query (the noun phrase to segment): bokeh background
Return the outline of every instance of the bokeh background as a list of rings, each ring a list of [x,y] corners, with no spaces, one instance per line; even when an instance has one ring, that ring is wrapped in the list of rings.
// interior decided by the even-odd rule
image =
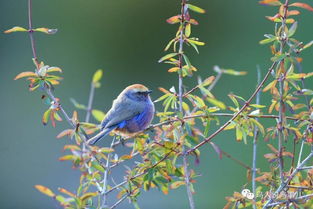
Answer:
[[[103,86],[97,90],[94,106],[104,111],[108,110],[112,101],[125,86],[135,83],[144,83],[154,91],[153,95],[154,100],[162,94],[156,89],[161,86],[167,88],[177,85],[177,74],[168,74],[166,65],[157,63],[158,59],[164,55],[163,48],[174,35],[177,27],[165,23],[166,18],[179,13],[180,0],[127,0],[89,0],[33,0],[33,17],[35,27],[59,28],[56,35],[35,34],[39,59],[51,66],[57,66],[63,69],[64,80],[54,93],[62,100],[63,107],[70,112],[75,109],[68,99],[73,98],[82,103],[87,103],[90,83],[92,75],[99,68],[104,69]],[[41,117],[47,106],[40,101],[41,92],[28,92],[26,81],[13,81],[14,76],[22,71],[34,70],[29,38],[26,33],[16,33],[8,35],[0,33],[0,127],[1,131],[0,150],[1,167],[0,176],[0,207],[4,209],[15,208],[59,208],[53,200],[34,189],[34,184],[42,184],[56,191],[58,187],[64,187],[74,192],[79,180],[79,172],[72,169],[70,162],[61,162],[57,160],[62,154],[63,145],[70,142],[66,139],[58,140],[54,137],[62,130],[68,127],[66,123],[58,123],[56,129],[49,125],[45,127],[41,124]],[[231,91],[246,98],[253,92],[256,85],[256,65],[259,64],[263,74],[270,65],[270,54],[268,46],[260,46],[258,42],[265,33],[272,33],[275,26],[263,17],[267,15],[273,15],[274,8],[262,6],[253,0],[204,0],[191,2],[206,9],[207,13],[203,15],[193,14],[200,22],[199,26],[193,28],[193,33],[207,44],[200,48],[200,56],[190,50],[189,56],[193,64],[200,70],[196,75],[207,77],[213,74],[212,66],[217,65],[222,67],[248,71],[248,75],[243,77],[223,76],[213,93],[228,104],[232,104],[226,95]],[[242,185],[246,183],[246,170],[227,158],[220,159],[210,146],[203,146],[200,166],[194,167],[201,176],[197,178],[195,200],[198,209],[221,208],[226,202],[224,196],[230,196],[235,191],[241,191]],[[165,195],[156,189],[145,193],[139,198],[139,205],[144,209],[165,209],[188,208],[187,198],[184,186]],[[27,27],[27,1],[0,0],[0,32],[17,25]],[[232,130],[218,135],[214,140],[222,149],[250,165],[252,157],[252,139],[246,144],[236,142]],[[298,39],[308,43],[313,37],[312,20],[313,16],[304,10],[299,19]],[[304,61],[303,66],[306,72],[312,69],[312,51],[307,50],[303,53]],[[267,170],[268,165],[262,156],[267,150],[264,143],[261,139],[258,166]],[[192,88],[196,82],[196,77],[185,79],[185,85]],[[270,98],[262,95],[262,102],[268,102]],[[119,208],[133,208],[126,203]],[[116,178],[124,174],[121,168]]]

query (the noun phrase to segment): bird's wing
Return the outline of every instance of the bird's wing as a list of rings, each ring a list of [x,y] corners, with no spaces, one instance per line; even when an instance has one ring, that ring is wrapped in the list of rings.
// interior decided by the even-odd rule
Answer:
[[[101,124],[103,128],[109,128],[117,125],[134,117],[142,112],[144,108],[142,105],[138,104],[134,105],[134,101],[133,101],[129,99],[126,99],[120,102],[114,101],[115,104],[114,104],[112,108],[108,113],[106,117],[102,122]]]

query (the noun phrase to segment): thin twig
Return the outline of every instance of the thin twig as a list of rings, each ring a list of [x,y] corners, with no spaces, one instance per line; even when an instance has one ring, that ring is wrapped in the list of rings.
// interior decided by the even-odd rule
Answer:
[[[89,122],[92,109],[93,100],[94,96],[95,88],[94,82],[92,80],[91,84],[89,96],[87,110],[85,121],[88,123]]]
[[[309,199],[313,197],[313,194],[309,194],[307,195],[301,196],[297,198],[291,199],[286,200],[273,203],[269,204],[268,207],[272,207],[283,204],[289,203],[296,202],[300,200],[307,199]]]
[[[253,145],[253,152],[252,169],[252,190],[253,194],[256,194],[256,182],[255,182],[257,167],[256,169],[257,159],[257,143],[258,139],[259,131],[257,126],[256,125],[254,130]],[[258,85],[260,84],[261,80],[261,71],[259,65],[257,67],[257,81]],[[256,96],[256,104],[260,105],[260,91],[259,91]],[[257,208],[255,204],[253,204],[253,208],[255,209]],[[258,121],[258,117],[256,120]]]
[[[108,209],[114,209],[115,208],[125,200],[126,200],[129,195],[130,194],[127,194],[125,195],[121,198]]]
[[[107,206],[107,192],[106,194],[108,183],[108,175],[110,171],[110,166],[111,154],[113,153],[109,153],[107,156],[106,167],[103,177],[102,196],[103,194],[102,208],[106,208]],[[112,149],[116,137],[114,136],[112,140],[110,148]]]

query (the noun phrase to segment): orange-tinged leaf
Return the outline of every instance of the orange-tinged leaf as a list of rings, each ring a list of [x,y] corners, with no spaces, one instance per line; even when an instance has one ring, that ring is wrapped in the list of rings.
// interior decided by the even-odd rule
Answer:
[[[76,158],[76,156],[72,155],[66,155],[59,158],[60,161],[71,160],[75,160]]]
[[[171,94],[169,91],[161,87],[159,87],[159,90],[164,93],[167,94]]]
[[[280,6],[281,4],[282,3],[278,0],[263,0],[258,2],[261,4],[275,6]]]
[[[76,195],[71,192],[70,192],[67,190],[63,188],[58,188],[59,192],[61,192],[68,195],[68,196],[72,197],[76,197]]]
[[[168,72],[176,72],[181,68],[177,67],[173,67],[169,69]]]
[[[79,146],[75,145],[65,145],[63,149],[64,150],[70,149],[71,150],[81,150],[81,148]]]
[[[167,22],[167,23],[171,24],[175,24],[180,22],[181,15],[177,15],[172,17],[171,17],[166,20]]]
[[[273,145],[269,144],[267,144],[267,145],[272,152],[277,153],[278,153],[278,151]]]
[[[65,136],[66,136],[70,137],[73,133],[74,131],[71,129],[67,129],[63,131],[59,133],[59,134],[55,137],[59,139]]]
[[[42,193],[48,196],[53,197],[56,195],[48,188],[44,186],[40,185],[35,185],[35,188]]]
[[[49,117],[52,110],[50,108],[46,111],[45,112],[43,115],[42,119],[42,123],[45,125],[48,123]]]
[[[296,10],[289,10],[291,11],[287,11],[287,16],[299,15],[300,13],[300,11]]]
[[[120,157],[120,160],[127,160],[132,159],[132,156],[130,155],[124,155]]]
[[[17,75],[14,79],[15,80],[25,77],[37,77],[37,74],[35,72],[31,72],[27,71],[28,72],[23,72]]]
[[[4,31],[4,33],[5,33],[8,34],[6,33],[19,32],[24,32],[28,31],[28,30],[22,27],[16,26],[8,30]]]
[[[291,4],[288,6],[292,6],[301,8],[305,9],[309,11],[312,11],[313,13],[313,7],[305,3],[296,2]]]
[[[185,182],[183,181],[177,181],[173,183],[170,185],[171,190],[172,189],[175,189],[185,184]]]

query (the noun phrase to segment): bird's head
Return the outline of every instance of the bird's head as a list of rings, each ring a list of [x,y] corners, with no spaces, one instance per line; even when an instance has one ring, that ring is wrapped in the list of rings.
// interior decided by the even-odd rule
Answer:
[[[149,95],[152,91],[150,90],[145,86],[141,84],[134,84],[129,86],[122,92],[126,95],[126,96],[133,100],[140,101],[146,101],[150,99]]]

